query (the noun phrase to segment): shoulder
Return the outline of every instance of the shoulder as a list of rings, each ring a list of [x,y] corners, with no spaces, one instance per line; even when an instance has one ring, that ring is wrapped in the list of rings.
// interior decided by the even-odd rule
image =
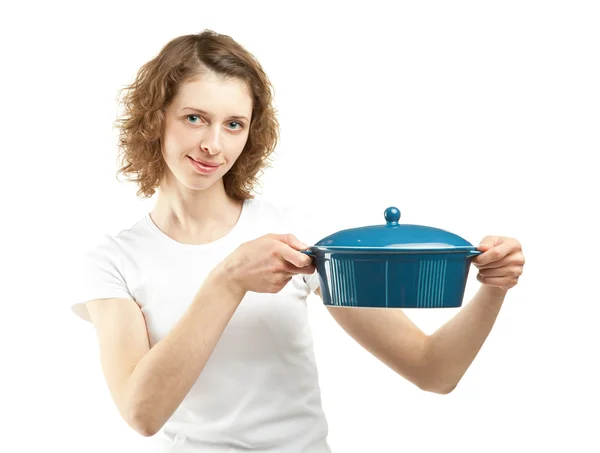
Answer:
[[[120,229],[115,232],[105,234],[100,236],[95,239],[87,250],[87,254],[102,254],[106,256],[118,256],[133,248],[139,247],[141,242],[146,242],[149,240],[155,240],[156,238],[152,230],[148,224],[147,216],[144,216],[132,225],[125,228]]]
[[[131,245],[141,235],[135,225],[134,227],[122,230],[116,233],[101,235],[93,239],[83,249],[76,260],[72,263],[73,283],[69,290],[71,293],[68,302],[73,312],[84,320],[91,321],[84,304],[90,300],[107,299],[133,299],[129,290],[125,261],[131,250]]]
[[[115,235],[105,234],[95,239],[88,247],[83,250],[83,257],[85,264],[89,264],[93,262],[98,262],[113,261],[119,256],[119,247],[118,247]]]
[[[140,241],[146,236],[152,235],[150,231],[144,227],[145,219],[141,219],[133,225],[129,227],[120,229],[115,232],[103,234],[95,238],[84,248],[80,257],[83,260],[80,263],[84,271],[89,271],[90,268],[97,269],[105,269],[110,268],[116,270],[122,271],[122,263],[125,256],[130,253],[132,249],[139,248]]]

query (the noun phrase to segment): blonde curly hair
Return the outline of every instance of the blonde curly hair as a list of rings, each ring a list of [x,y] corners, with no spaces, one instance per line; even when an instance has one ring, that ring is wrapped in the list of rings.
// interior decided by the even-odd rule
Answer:
[[[158,55],[140,68],[134,82],[120,90],[118,98],[124,109],[114,124],[119,133],[118,143],[120,167],[116,175],[124,174],[138,184],[137,196],[151,197],[160,183],[166,166],[161,151],[161,137],[163,132],[166,108],[174,97],[180,84],[191,80],[208,71],[227,77],[235,78],[247,83],[253,97],[253,110],[248,138],[243,151],[231,169],[223,177],[226,194],[236,200],[254,198],[252,194],[258,183],[258,175],[270,162],[270,158],[279,139],[279,125],[273,105],[273,87],[256,58],[230,37],[206,29],[202,33],[180,36],[167,43]]]

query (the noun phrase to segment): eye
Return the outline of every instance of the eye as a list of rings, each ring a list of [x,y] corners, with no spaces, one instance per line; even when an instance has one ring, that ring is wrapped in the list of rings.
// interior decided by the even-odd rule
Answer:
[[[191,124],[199,124],[201,119],[201,117],[197,115],[187,115],[186,118]],[[195,119],[195,121],[193,120],[189,120],[191,119]]]
[[[239,130],[243,129],[243,124],[237,121],[231,121],[233,122],[229,122],[229,126],[234,125],[233,130]],[[235,127],[236,124],[239,127]]]

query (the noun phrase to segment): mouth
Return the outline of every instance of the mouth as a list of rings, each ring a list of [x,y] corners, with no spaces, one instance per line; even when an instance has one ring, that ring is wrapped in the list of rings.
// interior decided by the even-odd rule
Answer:
[[[199,172],[203,174],[207,174],[215,172],[217,168],[222,164],[216,163],[207,162],[203,160],[198,160],[194,159],[190,156],[187,156],[190,162],[195,169]]]

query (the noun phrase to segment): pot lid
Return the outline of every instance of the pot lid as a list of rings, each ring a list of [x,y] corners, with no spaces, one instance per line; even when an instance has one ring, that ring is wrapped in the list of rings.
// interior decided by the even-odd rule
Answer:
[[[397,207],[389,207],[384,211],[385,225],[375,225],[342,230],[320,240],[315,246],[329,248],[353,248],[368,249],[372,248],[421,250],[444,249],[475,250],[474,246],[463,238],[457,235],[445,230],[428,226],[405,224],[399,224],[401,213]]]

